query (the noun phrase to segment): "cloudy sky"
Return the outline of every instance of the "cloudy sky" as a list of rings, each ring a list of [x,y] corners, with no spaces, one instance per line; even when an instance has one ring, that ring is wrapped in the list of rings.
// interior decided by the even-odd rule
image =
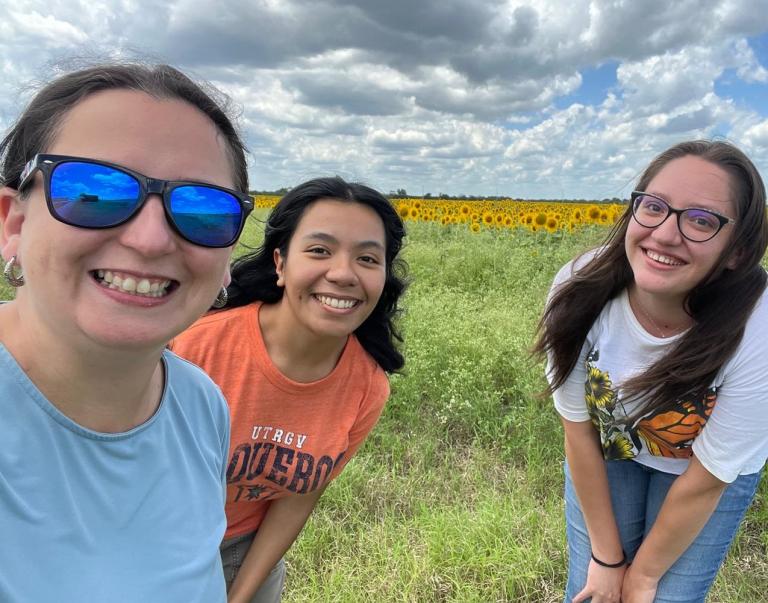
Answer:
[[[503,195],[518,198],[602,198],[627,195],[640,170],[655,154],[679,140],[701,137],[724,137],[743,147],[768,179],[768,0],[86,0],[0,0],[0,76],[5,87],[0,103],[0,125],[4,130],[18,114],[30,82],[50,79],[61,59],[107,52],[147,56],[173,64],[224,89],[242,109],[240,120],[250,152],[251,187],[262,190],[291,186],[310,177],[333,174],[364,181],[386,193],[402,187],[409,193]]]

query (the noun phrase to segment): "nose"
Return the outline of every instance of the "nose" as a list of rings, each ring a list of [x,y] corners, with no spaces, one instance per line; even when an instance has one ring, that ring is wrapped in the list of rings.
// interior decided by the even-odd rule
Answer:
[[[331,262],[325,276],[327,280],[341,286],[352,286],[358,283],[358,278],[354,269],[353,258],[349,255],[345,253],[337,253],[331,258]]]
[[[680,244],[683,240],[682,235],[679,229],[678,220],[678,215],[670,213],[670,214],[662,224],[653,229],[652,235],[655,240],[667,245],[673,245]]]
[[[177,236],[168,222],[164,209],[162,199],[159,195],[150,194],[137,214],[127,223],[121,227],[120,238],[121,243],[127,247],[133,248],[146,257],[159,256],[172,252],[177,246]]]

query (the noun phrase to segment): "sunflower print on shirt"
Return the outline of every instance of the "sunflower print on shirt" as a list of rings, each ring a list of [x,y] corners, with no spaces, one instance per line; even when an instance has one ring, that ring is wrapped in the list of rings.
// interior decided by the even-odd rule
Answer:
[[[716,389],[710,388],[700,400],[687,400],[679,402],[674,409],[652,411],[631,424],[608,373],[600,370],[596,365],[599,360],[599,350],[593,349],[586,357],[585,401],[592,423],[600,434],[604,458],[609,461],[635,458],[643,448],[651,455],[672,458],[689,458],[692,453],[691,446],[710,416],[716,401]]]

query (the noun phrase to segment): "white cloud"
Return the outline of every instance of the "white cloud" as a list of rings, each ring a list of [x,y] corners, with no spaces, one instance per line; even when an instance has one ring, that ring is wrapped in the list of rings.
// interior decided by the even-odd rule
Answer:
[[[367,0],[263,0],[259,2],[215,2],[211,0],[49,0],[0,0],[6,18],[0,24],[0,72],[7,89],[0,101],[0,120],[7,126],[21,103],[12,91],[30,79],[50,79],[49,64],[62,57],[105,48],[126,54],[137,48],[213,81],[244,107],[241,120],[251,152],[253,187],[275,188],[328,172],[361,178],[384,189],[542,197],[609,197],[621,194],[653,155],[682,138],[723,134],[743,146],[768,168],[766,108],[718,96],[716,82],[726,76],[733,92],[741,83],[768,87],[768,71],[749,39],[768,32],[768,0],[647,0],[641,3],[617,0],[439,0],[374,2]],[[613,88],[584,95],[585,69],[617,64]]]

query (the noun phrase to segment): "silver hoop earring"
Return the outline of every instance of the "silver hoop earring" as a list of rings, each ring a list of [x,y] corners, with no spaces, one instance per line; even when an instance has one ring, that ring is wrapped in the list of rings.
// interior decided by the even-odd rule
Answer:
[[[5,265],[4,270],[4,277],[10,286],[17,288],[23,286],[25,283],[24,277],[21,268],[17,262],[17,256],[14,255]]]
[[[223,285],[220,291],[213,303],[211,307],[218,309],[222,308],[226,306],[228,300],[228,296],[227,289]]]

